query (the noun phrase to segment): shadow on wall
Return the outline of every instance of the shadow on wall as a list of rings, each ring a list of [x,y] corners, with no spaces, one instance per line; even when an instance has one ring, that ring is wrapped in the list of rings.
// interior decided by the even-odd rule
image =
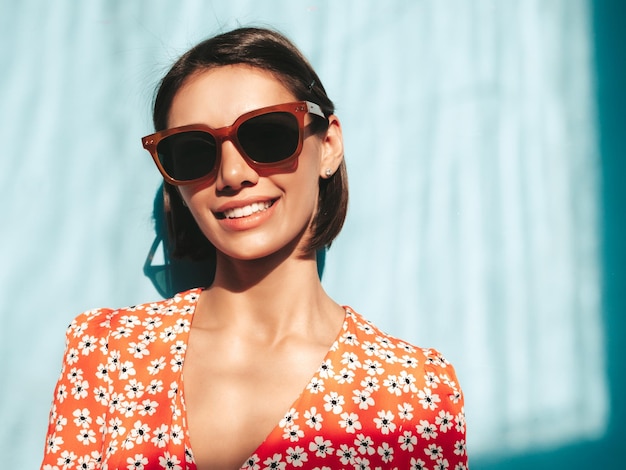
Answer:
[[[597,124],[600,155],[601,191],[599,195],[601,219],[602,249],[603,317],[606,342],[605,347],[607,369],[606,374],[609,385],[609,425],[602,440],[591,442],[579,442],[550,451],[532,453],[489,461],[485,460],[475,462],[473,469],[491,470],[552,469],[557,468],[580,469],[609,469],[624,468],[624,461],[619,449],[623,447],[623,424],[626,420],[626,402],[623,397],[626,380],[626,347],[622,339],[626,337],[626,250],[623,245],[626,238],[626,214],[624,210],[626,199],[626,162],[624,115],[626,108],[626,62],[623,52],[623,46],[626,42],[626,3],[621,0],[589,0],[592,20],[596,72]],[[596,399],[590,395],[589,400]]]

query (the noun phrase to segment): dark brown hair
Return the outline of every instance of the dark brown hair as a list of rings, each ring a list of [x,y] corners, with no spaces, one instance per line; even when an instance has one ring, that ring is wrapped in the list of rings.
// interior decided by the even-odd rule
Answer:
[[[318,104],[327,117],[334,113],[334,105],[327,95],[321,81],[307,60],[291,41],[279,33],[268,29],[247,27],[233,30],[213,37],[198,44],[180,57],[161,81],[154,101],[153,116],[155,132],[168,128],[168,118],[173,99],[188,77],[199,71],[227,65],[244,64],[273,73],[298,100],[307,100]],[[343,160],[338,170],[328,179],[319,178],[318,211],[313,221],[312,234],[307,247],[311,251],[329,247],[342,228],[347,210],[348,194],[346,166]],[[174,186],[165,183],[163,192],[165,217],[168,227],[170,256],[181,258],[203,259],[213,255],[215,249],[200,230],[188,209],[184,207],[182,199]],[[324,132],[328,126],[315,127],[314,132]]]

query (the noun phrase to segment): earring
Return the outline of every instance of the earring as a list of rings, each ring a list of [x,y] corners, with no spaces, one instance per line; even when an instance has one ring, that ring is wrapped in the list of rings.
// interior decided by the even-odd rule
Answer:
[[[333,174],[331,169],[330,168],[326,168],[325,172],[325,176],[328,178],[330,178],[332,175]]]

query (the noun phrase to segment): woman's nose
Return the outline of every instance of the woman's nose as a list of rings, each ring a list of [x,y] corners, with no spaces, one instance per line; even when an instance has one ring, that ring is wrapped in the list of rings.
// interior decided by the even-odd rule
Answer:
[[[216,178],[217,191],[237,191],[244,187],[255,185],[258,181],[259,175],[247,162],[236,147],[231,141],[227,140],[221,143],[221,159]]]

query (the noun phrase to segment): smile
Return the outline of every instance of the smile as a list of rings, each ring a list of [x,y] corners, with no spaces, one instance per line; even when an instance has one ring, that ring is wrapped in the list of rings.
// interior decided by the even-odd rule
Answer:
[[[274,204],[274,201],[265,201],[263,202],[257,202],[241,207],[226,210],[221,214],[224,218],[231,219],[235,219],[249,216],[259,212],[265,211]]]

